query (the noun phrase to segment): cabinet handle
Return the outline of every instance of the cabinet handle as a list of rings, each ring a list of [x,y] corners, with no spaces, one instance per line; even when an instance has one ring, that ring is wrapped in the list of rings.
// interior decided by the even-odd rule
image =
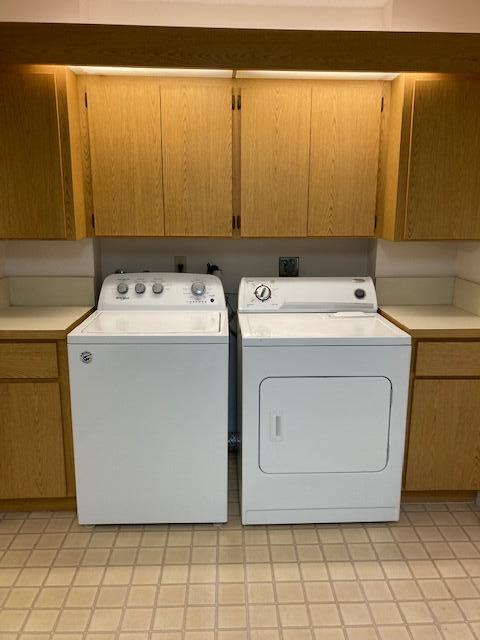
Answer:
[[[235,229],[235,216],[232,216],[232,229]]]
[[[240,229],[241,227],[241,218],[239,214],[236,218],[236,221],[237,229]]]

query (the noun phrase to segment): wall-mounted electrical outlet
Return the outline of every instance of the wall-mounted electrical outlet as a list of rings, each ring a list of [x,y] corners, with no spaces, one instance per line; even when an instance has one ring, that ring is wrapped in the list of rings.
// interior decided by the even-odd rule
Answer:
[[[279,277],[297,277],[299,274],[299,257],[279,257]]]
[[[174,271],[177,272],[186,272],[187,270],[187,260],[186,256],[174,256]]]

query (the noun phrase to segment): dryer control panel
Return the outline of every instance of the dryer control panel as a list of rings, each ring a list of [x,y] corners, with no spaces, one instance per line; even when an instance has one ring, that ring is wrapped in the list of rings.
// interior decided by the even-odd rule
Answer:
[[[238,300],[238,312],[258,313],[271,312],[292,312],[301,313],[305,312],[352,313],[371,313],[377,311],[377,300],[374,284],[370,277],[347,278],[343,277],[335,278],[322,278],[313,277],[309,278],[243,278],[240,284]]]
[[[226,306],[222,282],[218,277],[204,274],[143,272],[141,273],[131,273],[113,274],[106,277],[103,283],[98,304],[98,310],[116,310],[121,309],[144,310],[171,310],[192,309],[225,310]]]

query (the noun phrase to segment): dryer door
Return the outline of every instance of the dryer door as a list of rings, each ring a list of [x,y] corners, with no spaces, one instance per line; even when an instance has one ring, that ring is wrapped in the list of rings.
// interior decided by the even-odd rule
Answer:
[[[384,377],[279,377],[264,379],[260,386],[260,467],[263,472],[272,474],[301,473],[356,473],[381,471],[388,463],[390,410],[392,389],[390,381]]]

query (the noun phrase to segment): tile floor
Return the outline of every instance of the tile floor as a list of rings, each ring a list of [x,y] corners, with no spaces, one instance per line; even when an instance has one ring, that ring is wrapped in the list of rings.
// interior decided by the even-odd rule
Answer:
[[[80,526],[72,513],[0,513],[0,640],[246,640],[480,640],[480,509],[466,504],[404,505],[400,522],[391,524],[240,527],[234,464],[231,469],[231,514],[227,526]]]

